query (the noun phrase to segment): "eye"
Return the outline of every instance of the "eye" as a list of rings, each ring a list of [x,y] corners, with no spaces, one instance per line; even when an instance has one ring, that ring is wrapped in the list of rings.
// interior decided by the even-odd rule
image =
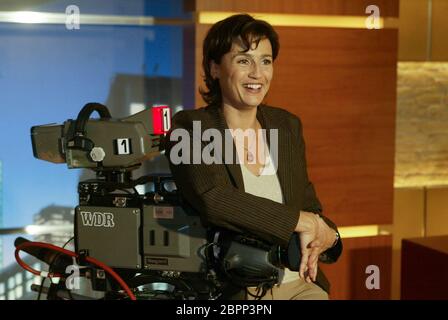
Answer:
[[[240,59],[236,62],[239,64],[247,65],[251,63],[250,62],[248,59],[244,58],[242,59]]]
[[[264,65],[268,65],[272,64],[272,60],[270,59],[263,59],[262,62]]]

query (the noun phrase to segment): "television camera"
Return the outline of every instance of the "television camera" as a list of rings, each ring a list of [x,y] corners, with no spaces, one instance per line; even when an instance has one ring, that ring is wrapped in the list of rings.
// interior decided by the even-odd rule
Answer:
[[[300,258],[299,241],[297,235],[293,234],[288,248],[281,248],[251,237],[213,228],[209,229],[203,227],[198,214],[184,203],[170,175],[148,175],[133,179],[132,171],[140,167],[143,162],[154,158],[163,152],[163,140],[170,127],[171,116],[169,106],[152,107],[123,119],[114,119],[105,105],[97,103],[88,103],[82,109],[75,120],[69,119],[61,125],[54,124],[31,127],[33,153],[36,158],[54,163],[66,163],[69,168],[89,169],[95,172],[96,178],[78,182],[79,205],[75,208],[74,227],[74,252],[45,243],[32,242],[22,238],[16,240],[16,259],[22,267],[37,275],[60,278],[59,282],[47,288],[33,288],[45,291],[50,299],[219,299],[229,283],[243,288],[249,286],[271,286],[281,280],[284,266],[298,271]],[[91,284],[95,297],[78,291],[67,285],[72,280],[74,272],[73,265],[77,266],[77,275]],[[25,264],[19,255],[19,251],[24,251],[47,263],[49,271],[36,270]],[[147,186],[148,192],[137,192],[137,186]],[[93,112],[100,114],[98,119],[90,118]]]

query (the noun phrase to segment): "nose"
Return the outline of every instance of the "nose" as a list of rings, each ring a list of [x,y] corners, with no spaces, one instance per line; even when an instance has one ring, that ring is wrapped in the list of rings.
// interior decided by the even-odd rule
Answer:
[[[256,62],[254,62],[251,64],[251,68],[249,73],[249,77],[256,79],[260,78],[261,76],[261,68],[260,63]]]

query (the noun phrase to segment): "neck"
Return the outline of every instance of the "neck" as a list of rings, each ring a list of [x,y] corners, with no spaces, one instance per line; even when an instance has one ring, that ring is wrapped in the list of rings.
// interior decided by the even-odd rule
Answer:
[[[256,117],[257,111],[257,107],[253,107],[244,109],[238,109],[228,105],[223,104],[223,114],[229,128],[232,129],[240,129],[244,130],[248,129],[252,129],[256,130],[258,127],[258,122]]]

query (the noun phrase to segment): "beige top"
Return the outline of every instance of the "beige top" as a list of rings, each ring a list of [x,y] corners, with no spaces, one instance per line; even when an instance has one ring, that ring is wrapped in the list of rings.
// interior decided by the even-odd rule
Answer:
[[[272,161],[269,157],[268,163],[263,169],[261,175],[257,176],[252,173],[244,164],[240,164],[244,183],[245,192],[257,196],[266,198],[275,201],[279,203],[284,203],[284,200],[279,180],[275,170],[273,170]],[[281,283],[289,282],[298,279],[298,273],[290,271],[289,269],[285,269],[285,273]]]

